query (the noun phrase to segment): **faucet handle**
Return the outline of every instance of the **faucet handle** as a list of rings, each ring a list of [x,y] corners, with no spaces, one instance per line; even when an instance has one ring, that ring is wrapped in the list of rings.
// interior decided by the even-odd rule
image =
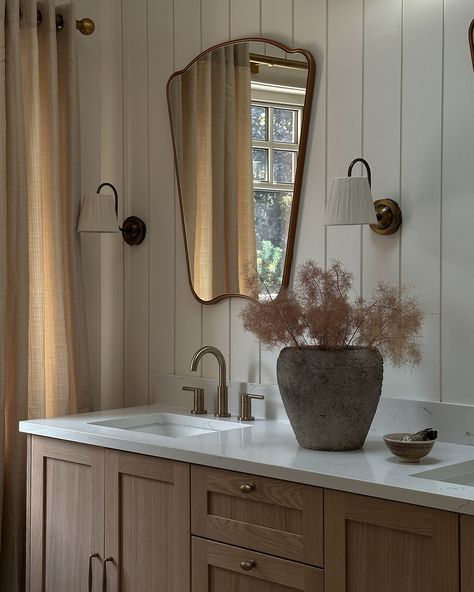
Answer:
[[[182,391],[189,391],[194,393],[194,407],[191,411],[191,414],[198,415],[207,414],[207,410],[204,409],[204,389],[197,387],[191,387],[186,386],[182,387]]]
[[[255,419],[252,415],[251,403],[253,399],[263,400],[265,397],[262,395],[255,395],[244,393],[242,393],[240,397],[240,414],[237,420],[244,421],[252,421]]]

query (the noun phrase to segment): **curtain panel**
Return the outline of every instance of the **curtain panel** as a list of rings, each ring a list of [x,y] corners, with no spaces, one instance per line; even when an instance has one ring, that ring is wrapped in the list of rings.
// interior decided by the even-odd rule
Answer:
[[[42,25],[37,25],[37,2],[32,0],[0,0],[0,174],[0,526],[0,590],[18,592],[24,589],[26,469],[26,437],[18,432],[18,421],[27,418],[61,415],[89,410],[88,367],[79,236],[76,227],[80,203],[80,139],[77,68],[75,42],[75,11],[72,2],[56,8],[54,0],[43,0],[40,6],[43,16]],[[56,10],[64,16],[65,28],[57,33],[55,23]]]
[[[250,293],[247,283],[247,276],[256,266],[256,242],[253,194],[251,120],[251,78],[248,43],[240,43],[215,49],[198,60],[183,74],[180,86],[173,89],[173,111],[177,118],[175,125],[176,146],[180,168],[182,196],[191,277],[195,292],[203,300],[211,300],[220,294]]]

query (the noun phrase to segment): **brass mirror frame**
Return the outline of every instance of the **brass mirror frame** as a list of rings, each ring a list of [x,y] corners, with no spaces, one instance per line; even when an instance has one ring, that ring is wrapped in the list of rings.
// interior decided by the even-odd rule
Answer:
[[[474,72],[474,19],[473,19],[470,24],[469,28],[468,29],[468,39],[471,56],[472,66]]]
[[[170,86],[174,78],[182,75],[190,69],[192,65],[204,56],[216,49],[240,43],[255,42],[272,44],[288,54],[300,53],[304,55],[308,63],[308,71],[300,137],[291,211],[289,223],[287,243],[280,291],[288,287],[290,278],[297,224],[307,143],[316,72],[316,65],[314,57],[308,50],[301,48],[291,48],[280,42],[265,37],[245,37],[217,44],[203,51],[197,56],[183,69],[173,73],[168,80],[166,87],[166,91],[174,155],[175,167],[185,248],[188,279],[192,294],[201,304],[209,305],[214,304],[227,298],[243,298],[253,300],[252,296],[228,293],[217,296],[211,300],[203,300],[199,297],[194,289],[192,279],[183,202],[181,184],[179,173],[177,151],[173,122],[170,93]]]

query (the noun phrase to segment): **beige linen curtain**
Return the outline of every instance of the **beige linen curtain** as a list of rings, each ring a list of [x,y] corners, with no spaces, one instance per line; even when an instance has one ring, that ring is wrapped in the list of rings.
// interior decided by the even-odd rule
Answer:
[[[72,3],[56,7],[54,0],[42,0],[43,23],[37,27],[37,3],[33,0],[0,0],[0,200],[0,587],[1,591],[18,592],[24,588],[26,437],[18,432],[18,420],[79,412],[89,409],[85,324],[82,293],[79,237],[75,230],[80,202],[80,161],[78,99],[75,46],[75,17]],[[55,10],[64,16],[65,29],[57,33],[55,25]]]
[[[191,275],[195,291],[202,300],[210,300],[222,293],[248,293],[247,274],[255,267],[256,257],[255,221],[253,199],[251,124],[251,91],[249,47],[245,42],[213,50],[200,59],[183,75],[178,93],[173,92],[173,113],[179,113],[174,135],[179,137],[177,148]]]

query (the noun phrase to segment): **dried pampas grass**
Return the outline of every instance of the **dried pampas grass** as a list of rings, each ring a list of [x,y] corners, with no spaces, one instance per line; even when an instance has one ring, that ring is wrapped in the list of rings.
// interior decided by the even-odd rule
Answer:
[[[397,367],[421,364],[421,355],[419,343],[423,317],[423,312],[417,298],[409,293],[408,288],[380,282],[374,294],[368,301],[361,298],[351,301],[353,275],[345,270],[340,262],[334,262],[326,271],[310,259],[298,268],[295,289],[284,289],[274,298],[268,289],[266,300],[250,300],[241,312],[244,328],[258,337],[264,346],[269,349],[288,346],[301,347],[313,346],[322,350],[342,350],[353,346],[378,348],[384,358]],[[259,279],[254,277],[249,279],[249,285],[257,286]]]

